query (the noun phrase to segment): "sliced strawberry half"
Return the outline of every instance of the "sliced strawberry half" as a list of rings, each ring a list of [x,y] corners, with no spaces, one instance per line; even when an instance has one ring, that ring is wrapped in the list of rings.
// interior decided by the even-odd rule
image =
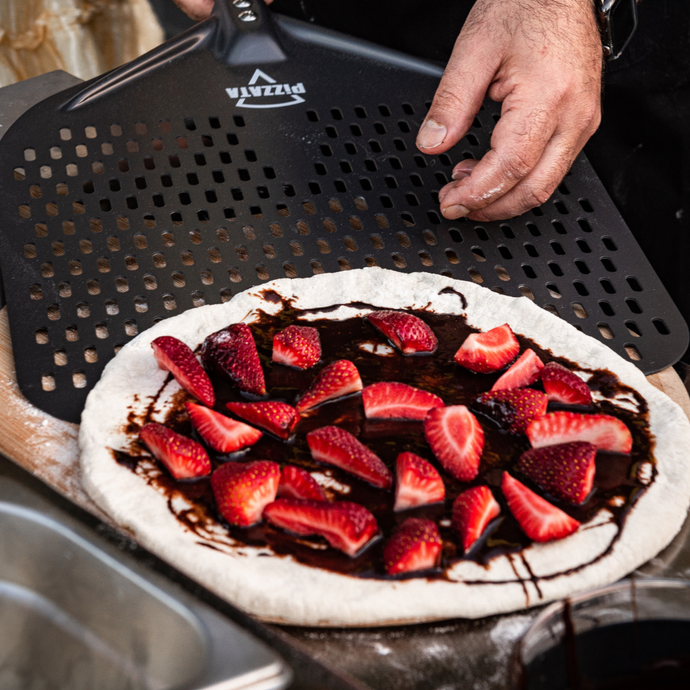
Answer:
[[[154,456],[168,469],[175,479],[187,479],[205,476],[211,472],[211,463],[207,453],[203,446],[192,439],[185,437],[158,423],[148,423],[141,429],[139,436]]]
[[[556,497],[573,504],[581,504],[587,497],[592,489],[596,469],[595,460],[597,449],[595,445],[585,442],[573,442],[531,449],[522,454],[518,464],[518,469],[547,492]]]
[[[548,403],[548,397],[542,392],[527,388],[490,391],[480,395],[476,400],[475,405],[477,410],[506,426],[511,433],[518,434],[525,433],[526,427],[532,420],[546,414]]]
[[[362,391],[362,399],[366,417],[370,419],[394,419],[423,420],[429,409],[445,406],[440,397],[427,391],[397,382],[379,382],[366,387]]]
[[[358,371],[354,364],[348,360],[337,360],[321,370],[308,389],[298,399],[295,406],[299,412],[303,412],[324,402],[362,390],[363,385]]]
[[[394,511],[399,511],[418,506],[435,503],[445,500],[445,486],[439,473],[430,463],[414,453],[404,452],[398,455],[396,462],[396,489]]]
[[[489,373],[497,371],[508,365],[519,353],[519,344],[509,325],[505,324],[481,333],[474,333],[469,335],[454,356],[456,363],[476,373]]]
[[[220,513],[226,521],[232,524],[245,527],[261,522],[263,512],[266,506],[275,500],[280,478],[280,468],[277,463],[269,461],[255,461],[244,464],[232,462],[226,463],[211,474],[211,486]]]
[[[285,403],[272,401],[267,402],[245,403],[227,403],[226,407],[233,413],[249,422],[258,426],[283,439],[287,439],[292,433],[300,417],[298,412],[291,406]]]
[[[244,323],[237,323],[220,330],[207,336],[201,348],[201,359],[206,369],[230,379],[243,391],[257,395],[265,395],[266,391],[265,381],[253,335],[248,325]]]
[[[307,434],[307,441],[313,458],[321,462],[334,465],[358,477],[379,488],[388,489],[392,487],[392,475],[380,458],[351,434],[343,429],[333,426],[327,426],[315,430]]]
[[[326,494],[322,487],[316,482],[309,472],[296,466],[288,465],[283,468],[280,481],[278,488],[278,496],[305,500],[328,501]]]
[[[452,525],[459,534],[464,550],[468,551],[484,532],[489,523],[500,514],[500,507],[488,486],[482,485],[467,490],[458,495],[453,504],[452,513]]]
[[[541,372],[541,378],[544,388],[549,400],[566,404],[583,405],[592,405],[592,398],[590,390],[586,383],[577,375],[565,367],[555,362],[549,362]]]
[[[594,444],[600,450],[624,453],[630,453],[632,446],[632,437],[630,431],[623,422],[612,416],[601,414],[582,414],[565,411],[557,411],[545,415],[533,421],[527,426],[526,433],[533,448],[537,448],[576,441],[584,441]]]
[[[280,498],[266,507],[263,514],[267,521],[277,526],[299,535],[319,535],[324,537],[331,546],[353,556],[378,533],[378,525],[374,516],[365,508],[359,504],[348,502],[329,503],[318,501],[310,501],[285,498]]]
[[[210,447],[221,453],[230,453],[253,445],[263,436],[262,432],[255,428],[202,406],[192,403],[187,403],[186,408],[194,427]]]
[[[417,518],[408,518],[398,527],[384,547],[383,554],[384,566],[388,575],[425,570],[435,567],[438,562],[442,546],[442,541],[436,524],[432,520]]]
[[[535,542],[546,542],[563,538],[575,532],[581,526],[579,522],[529,489],[523,484],[504,471],[502,482],[502,490],[511,511],[527,536]]]
[[[421,352],[434,352],[438,345],[438,340],[429,326],[420,318],[412,314],[388,310],[383,310],[370,313],[366,318],[398,349],[404,354],[411,354]]]
[[[541,360],[532,349],[527,349],[494,384],[491,389],[492,391],[516,388],[521,388],[529,386],[537,382],[540,376],[540,372],[544,369],[544,365]]]
[[[215,396],[213,387],[208,375],[197,359],[193,351],[183,342],[173,336],[162,336],[155,339],[151,344],[156,359],[160,368],[171,372],[179,384],[189,393],[200,400],[205,406],[212,407],[215,403]]]
[[[273,341],[272,361],[302,369],[307,369],[315,365],[321,359],[321,345],[318,330],[312,327],[291,325],[275,335]]]
[[[484,433],[476,417],[463,405],[431,409],[424,420],[425,437],[434,454],[446,471],[461,481],[469,481],[477,475],[481,456],[484,446]]]

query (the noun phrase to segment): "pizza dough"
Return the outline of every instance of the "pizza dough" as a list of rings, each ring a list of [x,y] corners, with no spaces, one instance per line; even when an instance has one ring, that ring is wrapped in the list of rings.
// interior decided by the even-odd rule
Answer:
[[[660,552],[680,529],[690,503],[690,424],[679,406],[648,383],[641,372],[605,346],[525,299],[502,296],[474,284],[427,273],[405,274],[373,267],[305,279],[279,280],[246,290],[225,304],[198,308],[161,322],[129,342],[109,364],[87,400],[79,437],[83,483],[91,498],[148,549],[240,608],[267,621],[312,626],[354,626],[393,625],[458,617],[475,618],[533,606],[617,580]],[[487,567],[463,560],[447,570],[445,580],[421,578],[402,580],[364,579],[304,565],[289,556],[277,556],[268,549],[235,544],[221,525],[216,525],[208,543],[186,527],[169,510],[167,497],[147,484],[145,480],[115,460],[111,449],[128,451],[133,437],[126,432],[128,419],[144,414],[169,375],[157,367],[150,342],[161,335],[173,335],[195,349],[207,335],[234,322],[258,320],[258,309],[271,314],[282,308],[282,302],[263,300],[265,290],[274,290],[302,310],[343,304],[319,318],[345,319],[371,310],[347,305],[359,303],[394,309],[425,309],[439,313],[465,315],[469,324],[484,331],[507,322],[515,332],[586,368],[611,370],[622,383],[633,388],[647,401],[658,475],[627,516],[621,535],[615,539],[618,528],[605,508],[567,539],[528,547],[521,554],[495,557]],[[155,404],[153,421],[164,421],[165,411],[181,388],[174,380],[167,384]],[[635,406],[634,399],[617,399],[619,406]]]

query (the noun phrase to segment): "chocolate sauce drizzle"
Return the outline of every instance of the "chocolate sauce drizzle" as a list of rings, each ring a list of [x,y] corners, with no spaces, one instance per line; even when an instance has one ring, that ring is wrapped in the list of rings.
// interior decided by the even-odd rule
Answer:
[[[515,469],[521,453],[530,447],[526,436],[510,435],[472,405],[478,394],[488,391],[501,373],[476,375],[455,364],[453,354],[473,329],[463,317],[425,311],[413,312],[425,320],[438,337],[439,347],[435,355],[374,354],[368,350],[386,341],[365,319],[358,317],[337,321],[317,318],[344,305],[337,305],[300,311],[276,293],[264,297],[271,302],[283,301],[283,309],[274,315],[262,313],[259,321],[251,325],[266,378],[269,399],[293,403],[323,366],[338,359],[349,359],[356,365],[365,386],[380,381],[400,381],[438,394],[447,405],[464,404],[474,410],[484,428],[486,441],[478,476],[470,483],[459,482],[441,469],[425,441],[422,422],[366,420],[360,393],[326,403],[302,417],[292,438],[284,442],[266,433],[253,447],[224,457],[207,447],[214,468],[225,462],[266,459],[320,473],[327,482],[326,491],[331,499],[344,499],[365,505],[376,517],[382,534],[353,559],[332,548],[320,537],[297,537],[265,523],[243,529],[227,524],[217,512],[208,477],[190,481],[175,481],[145,450],[137,439],[138,430],[150,419],[161,392],[154,396],[142,418],[131,412],[124,431],[132,438],[130,453],[112,451],[115,458],[168,498],[169,509],[183,525],[199,537],[199,543],[221,550],[242,545],[265,547],[268,553],[291,556],[304,564],[358,577],[389,579],[450,579],[446,572],[458,561],[466,558],[487,567],[495,556],[519,554],[530,577],[502,582],[531,582],[541,598],[538,581],[571,573],[589,564],[543,577],[535,577],[522,551],[531,544],[508,509],[499,487],[505,469],[577,520],[587,523],[606,505],[618,529],[610,544],[592,563],[602,558],[613,548],[629,510],[646,488],[637,478],[637,469],[642,462],[654,463],[646,403],[636,391],[621,384],[611,371],[578,369],[591,373],[590,388],[605,397],[586,411],[612,414],[628,425],[634,439],[631,456],[599,452],[593,492],[583,504],[575,507],[548,495]],[[354,434],[383,460],[395,475],[395,459],[400,452],[411,451],[431,461],[440,471],[446,486],[446,502],[393,513],[394,492],[377,489],[339,469],[316,462],[311,456],[305,438],[309,431],[333,423]],[[436,520],[443,540],[441,563],[434,570],[391,577],[384,575],[382,546],[398,524],[412,515]],[[450,523],[452,503],[459,492],[480,484],[489,484],[503,511],[469,552],[464,555]],[[296,321],[318,328],[322,345],[322,361],[310,371],[297,370],[271,362],[273,334]],[[183,405],[191,396],[180,390],[166,415],[166,425],[203,443],[192,427]],[[247,400],[233,385],[214,377],[217,411],[226,413],[226,402]],[[531,347],[545,363],[554,360],[576,371],[577,365],[546,350],[519,335],[521,352]],[[636,413],[617,405],[613,399],[624,395],[635,404]],[[376,305],[347,304],[356,308],[377,309]]]

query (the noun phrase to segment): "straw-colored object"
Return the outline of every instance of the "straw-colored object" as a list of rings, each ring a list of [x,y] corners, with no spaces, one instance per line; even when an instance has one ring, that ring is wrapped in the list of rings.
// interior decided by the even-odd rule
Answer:
[[[146,0],[0,0],[0,87],[60,68],[83,79],[89,79],[130,60],[158,45],[163,39],[163,32]]]

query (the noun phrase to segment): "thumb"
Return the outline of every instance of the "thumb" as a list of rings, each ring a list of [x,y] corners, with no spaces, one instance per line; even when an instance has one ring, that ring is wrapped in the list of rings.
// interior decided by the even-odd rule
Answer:
[[[462,32],[456,43],[428,113],[420,128],[416,142],[418,148],[425,153],[435,154],[444,152],[457,143],[469,129],[482,103],[498,67],[496,51],[487,51],[486,46],[473,39],[464,39]]]

